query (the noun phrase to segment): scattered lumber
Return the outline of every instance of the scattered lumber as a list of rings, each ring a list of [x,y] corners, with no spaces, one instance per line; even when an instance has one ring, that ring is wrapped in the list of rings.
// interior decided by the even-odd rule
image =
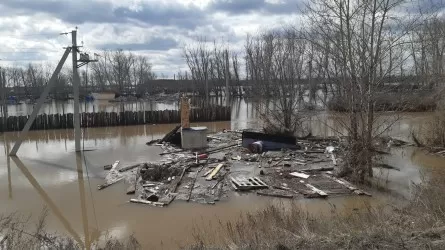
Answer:
[[[130,199],[130,202],[134,203],[145,204],[155,206],[163,207],[164,205],[164,203],[159,202],[155,202],[139,199]]]
[[[276,189],[283,190],[287,191],[291,189],[287,187],[274,185],[275,186],[271,186]]]
[[[168,194],[161,198],[158,202],[165,204],[163,205],[168,205],[176,198],[177,194],[178,193],[168,193]]]
[[[227,149],[234,147],[237,147],[241,145],[238,143],[234,144],[233,144],[217,148],[209,150],[203,153],[207,154],[211,154],[214,153]]]
[[[187,149],[180,149],[182,150],[172,151],[160,153],[160,155],[164,155],[176,153],[179,153],[187,151]]]
[[[302,172],[316,172],[329,171],[333,171],[334,169],[334,167],[322,167],[318,168],[312,168],[299,170]]]
[[[212,170],[212,171],[209,176],[205,179],[208,181],[212,180],[224,165],[225,164],[219,164],[216,168]]]
[[[190,199],[191,198],[192,192],[194,188],[196,181],[196,180],[198,176],[199,172],[201,172],[204,167],[204,164],[198,171],[193,179],[192,184],[191,184],[189,192],[188,197],[186,200],[188,203]]]
[[[148,187],[153,187],[158,185],[153,183],[147,183],[149,184],[145,184],[141,185],[145,188]]]
[[[310,177],[311,176],[303,173],[295,172],[290,172],[292,173],[288,173],[292,176],[301,178],[306,179]]]
[[[174,128],[162,138],[159,142],[161,145],[164,142],[168,142],[171,137],[180,129],[181,125],[178,125]]]
[[[98,190],[102,190],[120,181],[124,179],[123,177],[120,178],[115,180],[108,183],[103,184],[99,185],[98,186]]]
[[[212,186],[212,189],[214,189],[220,182],[224,180],[227,173],[225,173],[217,182],[216,184]]]
[[[202,177],[205,177],[209,175],[214,169],[211,169],[209,170],[202,175]]]
[[[354,186],[346,180],[337,178],[329,175],[323,175],[325,176],[331,179],[332,179],[338,183],[344,186],[350,190],[355,194],[360,195],[372,196],[371,194],[364,191]]]
[[[231,181],[232,185],[235,189],[236,190],[245,191],[255,189],[263,189],[268,188],[268,185],[263,182],[260,178],[256,177],[247,177],[249,178],[243,177],[236,177],[238,178],[231,177]]]
[[[307,183],[306,185],[305,183],[306,187],[310,188],[313,192],[317,194],[321,197],[327,197],[328,195],[327,193],[319,189],[312,185]]]
[[[214,195],[214,201],[219,201],[221,197],[224,184],[224,183],[221,182],[217,184],[217,189]],[[223,178],[222,180],[224,180]]]
[[[176,191],[178,187],[181,183],[182,180],[185,173],[188,168],[189,167],[183,167],[183,169],[182,173],[180,177],[176,183],[173,187],[171,191],[171,193],[176,193]]]
[[[115,170],[118,165],[119,165],[120,161],[116,160],[118,161],[116,161],[112,164],[112,168],[109,170],[111,171]]]
[[[286,198],[291,199],[293,198],[293,195],[280,193],[277,192],[257,191],[257,195],[266,196],[282,198]]]
[[[332,152],[331,154],[331,158],[333,162],[334,165],[337,165],[337,161],[334,154]]]
[[[137,164],[125,167],[118,170],[120,172],[125,172],[131,170],[140,166],[142,164],[140,163],[138,164]]]

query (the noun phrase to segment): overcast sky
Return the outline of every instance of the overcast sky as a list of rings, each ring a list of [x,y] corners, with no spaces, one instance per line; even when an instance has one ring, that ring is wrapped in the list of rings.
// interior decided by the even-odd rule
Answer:
[[[59,36],[59,32],[67,32],[77,26],[79,41],[84,41],[85,51],[97,52],[103,49],[115,49],[119,48],[133,51],[139,54],[147,54],[156,74],[172,77],[175,72],[186,69],[181,48],[185,44],[204,36],[208,40],[223,40],[236,50],[242,48],[247,33],[256,33],[262,28],[272,28],[295,22],[301,10],[301,0],[125,0],[0,0],[0,15],[0,64],[26,64],[30,62],[49,62],[55,65],[63,52],[62,47],[70,45],[70,36]]]

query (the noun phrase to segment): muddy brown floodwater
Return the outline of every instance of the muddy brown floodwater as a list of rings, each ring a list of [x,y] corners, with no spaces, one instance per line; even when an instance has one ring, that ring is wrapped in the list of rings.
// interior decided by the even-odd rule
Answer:
[[[285,201],[252,195],[243,195],[233,194],[228,201],[222,201],[213,206],[182,202],[175,202],[165,208],[160,208],[128,203],[130,197],[125,194],[127,184],[119,183],[101,191],[97,191],[97,185],[102,184],[105,173],[102,167],[119,159],[122,165],[158,160],[161,150],[156,147],[149,147],[144,144],[148,141],[159,138],[174,127],[174,125],[147,125],[138,126],[88,129],[84,131],[83,147],[88,151],[82,156],[76,157],[74,150],[74,136],[72,131],[59,130],[31,132],[18,153],[18,158],[7,157],[5,152],[12,146],[17,134],[13,133],[2,134],[0,161],[0,213],[6,214],[16,212],[31,216],[32,220],[36,219],[44,207],[49,208],[48,229],[53,232],[65,233],[81,240],[93,241],[101,234],[108,232],[117,237],[123,237],[133,233],[145,249],[174,249],[193,241],[193,230],[194,226],[205,227],[212,225],[218,225],[219,221],[236,220],[242,212],[256,211],[272,203],[277,204]],[[387,170],[383,171],[375,170],[382,180],[388,180],[388,186],[395,196],[409,197],[409,186],[411,181],[417,182],[421,181],[419,171],[434,168],[445,167],[445,160],[410,147],[392,150],[393,155],[383,160],[402,169],[401,171]],[[362,207],[369,203],[387,203],[387,195],[375,193],[374,197],[349,196],[324,200],[299,200],[289,205],[299,205],[313,213],[330,213],[332,208],[346,212]],[[246,113],[252,113],[251,107],[241,106],[231,122],[200,123],[213,131],[220,131],[225,128],[238,129],[253,126],[258,123]],[[405,114],[388,133],[402,139],[407,139],[411,130],[424,122],[431,115],[425,112],[415,114]],[[311,120],[314,134],[332,135],[336,118],[342,116],[337,114],[321,113]],[[79,163],[84,174],[79,175]]]

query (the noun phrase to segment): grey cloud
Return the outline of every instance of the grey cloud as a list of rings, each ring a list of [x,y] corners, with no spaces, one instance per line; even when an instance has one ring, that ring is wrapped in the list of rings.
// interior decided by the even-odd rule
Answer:
[[[110,50],[112,50],[120,49],[133,51],[154,50],[168,50],[174,48],[178,46],[178,44],[175,40],[167,38],[154,38],[148,42],[144,43],[128,43],[122,44],[110,43],[97,46],[101,49]]]
[[[45,53],[41,52],[34,53],[30,52],[24,53],[9,53],[5,54],[0,52],[0,58],[2,61],[9,62],[22,62],[41,61],[48,60],[48,56]]]
[[[214,0],[210,5],[210,9],[212,10],[225,12],[231,14],[245,14],[255,12],[259,12],[273,14],[284,14],[295,13],[300,11],[303,4],[303,0],[286,0],[280,3],[270,3],[263,0]]]
[[[40,1],[30,0],[3,0],[0,5],[9,10],[4,13],[19,14],[46,13],[56,17],[66,22],[74,24],[82,24],[87,22],[98,23],[125,23],[134,20],[144,24],[166,26],[170,25],[185,28],[194,28],[200,24],[204,23],[206,18],[206,14],[197,8],[187,7],[180,5],[171,5],[167,6],[143,4],[139,10],[132,10],[128,8],[121,7],[114,9],[111,3],[96,1],[60,1],[44,0]]]

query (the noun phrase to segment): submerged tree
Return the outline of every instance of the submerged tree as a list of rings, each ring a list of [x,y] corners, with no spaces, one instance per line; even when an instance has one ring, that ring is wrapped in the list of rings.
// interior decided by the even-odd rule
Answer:
[[[298,132],[302,133],[303,125],[303,120],[299,110],[302,109],[303,94],[304,90],[302,86],[307,75],[305,66],[307,63],[307,45],[298,32],[290,28],[286,28],[280,31],[270,32],[254,37],[248,37],[246,44],[246,57],[249,75],[248,79],[254,87],[254,93],[261,93],[260,96],[270,98],[270,102],[268,101],[259,106],[258,110],[263,121],[265,131],[269,133],[292,135]]]
[[[399,68],[394,55],[395,48],[404,42],[413,24],[412,20],[408,20],[399,14],[403,9],[403,1],[397,0],[374,0],[370,1],[342,0],[329,1],[325,0],[311,0],[307,7],[309,24],[306,38],[319,49],[328,52],[331,58],[335,58],[335,73],[340,81],[338,85],[339,92],[347,102],[347,107],[349,114],[349,121],[344,123],[348,133],[350,149],[350,156],[347,160],[348,166],[347,170],[353,173],[357,180],[364,181],[367,176],[372,176],[373,138],[381,131],[376,124],[375,109],[376,93],[384,84],[386,79],[394,73]],[[326,72],[332,72],[333,68],[326,65]],[[405,61],[403,57],[400,61]]]

